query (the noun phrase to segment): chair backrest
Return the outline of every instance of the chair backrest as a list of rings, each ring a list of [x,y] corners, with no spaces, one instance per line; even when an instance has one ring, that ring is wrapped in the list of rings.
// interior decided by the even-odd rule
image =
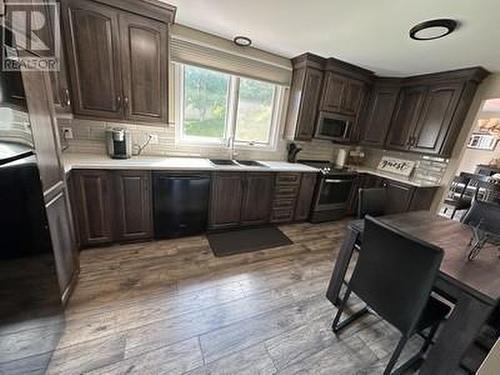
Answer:
[[[500,236],[500,204],[492,202],[487,202],[473,199],[471,207],[462,218],[462,223],[479,228],[487,232]]]
[[[362,247],[350,284],[353,292],[357,295],[384,319],[400,330],[403,335],[412,334],[428,301],[443,255],[442,249],[413,237],[381,222],[373,217],[367,216],[365,220]]]
[[[358,191],[358,218],[363,218],[367,215],[374,216],[380,216],[384,214],[385,210],[386,196],[387,192],[385,188],[360,188]]]
[[[453,199],[460,199],[464,193],[468,184],[470,181],[470,176],[464,175],[458,175],[460,176],[455,176],[450,186],[448,193],[448,198]]]

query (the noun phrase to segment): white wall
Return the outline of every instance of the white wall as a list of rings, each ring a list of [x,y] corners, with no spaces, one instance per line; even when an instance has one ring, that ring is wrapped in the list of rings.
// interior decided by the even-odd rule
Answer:
[[[485,100],[489,99],[500,98],[500,73],[496,73],[491,75],[486,79],[482,83],[479,87],[476,94],[456,143],[452,156],[450,159],[449,166],[443,178],[443,182],[444,186],[441,190],[440,194],[437,194],[433,205],[433,208],[437,210],[444,197],[453,178],[460,170],[461,161],[469,156],[467,146],[466,148],[467,141],[473,132],[483,104]]]

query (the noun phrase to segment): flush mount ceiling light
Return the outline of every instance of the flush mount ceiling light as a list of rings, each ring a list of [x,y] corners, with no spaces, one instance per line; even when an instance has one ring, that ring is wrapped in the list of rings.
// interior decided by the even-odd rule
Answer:
[[[240,36],[236,36],[233,40],[236,45],[243,47],[249,47],[252,43],[251,39],[247,38],[249,37]]]
[[[415,40],[432,40],[441,38],[453,32],[458,26],[458,22],[454,20],[450,19],[436,19],[423,22],[415,26],[411,29],[409,33],[411,38]]]

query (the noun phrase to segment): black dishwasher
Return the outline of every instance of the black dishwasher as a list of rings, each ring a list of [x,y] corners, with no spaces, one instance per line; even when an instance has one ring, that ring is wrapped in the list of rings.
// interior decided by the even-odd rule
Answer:
[[[175,174],[171,173],[153,172],[153,179],[154,201],[154,226],[156,238],[167,238],[198,234],[204,232],[207,226],[208,207],[210,183],[210,177],[206,174]]]

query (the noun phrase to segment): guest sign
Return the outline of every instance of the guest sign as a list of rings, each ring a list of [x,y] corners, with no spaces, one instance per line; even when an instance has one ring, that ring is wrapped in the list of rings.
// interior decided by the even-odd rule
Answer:
[[[391,157],[383,156],[379,164],[377,169],[381,171],[388,172],[405,176],[410,176],[415,166],[415,162],[407,160],[399,159]]]

